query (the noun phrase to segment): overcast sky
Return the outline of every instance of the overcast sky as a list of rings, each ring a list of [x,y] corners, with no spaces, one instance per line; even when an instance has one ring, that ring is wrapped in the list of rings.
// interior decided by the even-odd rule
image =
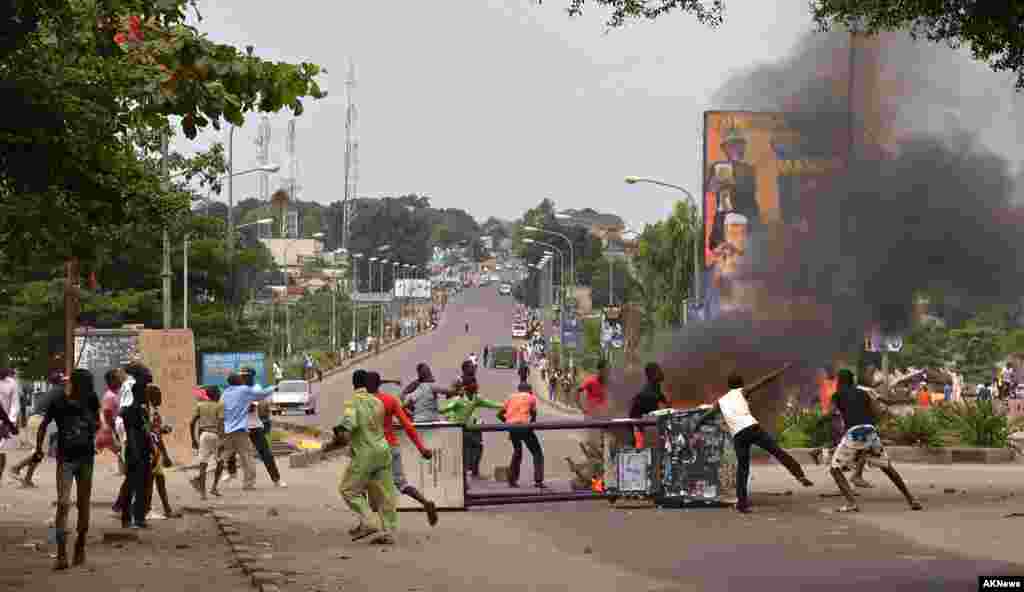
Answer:
[[[689,17],[675,15],[604,34],[604,11],[593,7],[586,16],[571,20],[565,12],[566,0],[546,0],[541,7],[528,0],[467,0],[382,2],[378,0],[259,2],[248,0],[202,1],[202,29],[214,40],[239,46],[254,45],[257,54],[266,59],[316,62],[330,71],[321,79],[331,98],[306,102],[306,112],[297,121],[297,149],[301,163],[302,199],[328,203],[342,198],[344,91],[347,59],[355,61],[358,80],[356,99],[360,112],[360,197],[414,193],[429,195],[435,207],[461,207],[480,220],[492,215],[511,220],[549,195],[560,209],[590,207],[621,216],[636,228],[666,216],[678,194],[652,186],[626,186],[622,177],[629,175],[654,177],[699,190],[701,111],[714,108],[709,98],[732,72],[786,56],[799,35],[811,26],[806,0],[732,1],[726,25],[712,31]],[[255,166],[258,114],[235,132],[235,170]],[[273,116],[272,160],[285,165],[284,143],[289,112]],[[235,200],[257,194],[257,178],[253,175],[235,179]],[[187,152],[228,136],[225,132],[209,132],[194,144],[181,140],[174,147]]]

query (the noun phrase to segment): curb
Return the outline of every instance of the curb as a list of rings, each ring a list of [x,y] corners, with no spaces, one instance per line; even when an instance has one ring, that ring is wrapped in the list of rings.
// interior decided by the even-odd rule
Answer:
[[[891,460],[898,463],[951,465],[962,464],[1011,464],[1015,462],[1014,453],[1010,448],[979,448],[953,447],[930,449],[913,446],[886,446],[885,450]],[[803,464],[814,464],[811,452],[817,449],[805,448],[791,448],[785,450]],[[771,459],[770,462],[778,463],[766,453],[754,453],[752,457],[762,459]]]
[[[211,514],[222,536],[228,545],[236,564],[254,587],[262,592],[281,592],[280,584],[284,579],[284,574],[261,570],[252,547],[245,545],[243,541],[235,519],[230,515],[224,512],[207,510],[206,513]]]
[[[345,360],[337,366],[324,372],[324,379],[336,373],[346,370],[359,363],[372,358],[397,346],[408,342],[425,335],[431,334],[437,328],[425,330],[421,333],[391,341],[381,347],[375,352],[367,353],[351,358]]]

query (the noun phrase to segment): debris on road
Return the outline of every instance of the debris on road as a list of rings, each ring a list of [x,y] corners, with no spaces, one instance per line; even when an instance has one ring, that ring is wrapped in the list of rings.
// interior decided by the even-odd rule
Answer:
[[[583,551],[585,555],[586,554],[591,554],[593,553],[593,549],[589,546],[586,546]]]
[[[946,488],[942,491],[947,494],[953,494],[957,493],[957,490],[954,488]]]
[[[1020,517],[1024,517],[1024,512],[1012,512],[1007,514],[1006,514],[1002,517],[1007,518]]]

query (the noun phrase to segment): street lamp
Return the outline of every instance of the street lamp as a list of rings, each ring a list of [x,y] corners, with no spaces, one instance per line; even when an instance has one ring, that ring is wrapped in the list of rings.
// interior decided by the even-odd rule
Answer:
[[[568,243],[570,252],[570,266],[571,284],[575,289],[576,281],[576,273],[574,259],[574,248],[573,241],[567,236],[561,233],[533,226],[524,226],[523,229],[527,231],[548,234],[562,238]],[[563,214],[556,214],[556,217],[562,217],[567,218],[570,217]]]
[[[681,186],[653,179],[631,176],[627,176],[624,180],[627,184],[648,183],[677,190],[685,194],[693,204],[695,213],[699,216],[700,208],[700,204],[692,194],[686,189]],[[695,227],[694,246],[694,261],[693,296],[694,302],[698,301],[702,293],[701,289],[700,258],[700,242],[701,242],[699,229]]]
[[[188,265],[189,259],[190,236],[186,234],[183,241],[183,328],[188,329],[189,307]],[[254,222],[238,226],[238,229],[249,226],[272,223],[273,219],[261,219]]]
[[[354,253],[350,256],[353,258],[352,270],[353,268],[353,275],[352,288],[350,291],[352,302],[352,343],[354,346],[357,336],[356,324],[357,326],[357,303],[354,295],[358,292],[358,260],[365,256],[361,253]]]
[[[372,264],[379,259],[375,256],[368,258],[368,293],[373,294],[373,281]],[[373,320],[373,306],[370,302],[367,307],[368,312],[367,341],[368,341],[372,334]],[[369,343],[367,347],[369,348]]]

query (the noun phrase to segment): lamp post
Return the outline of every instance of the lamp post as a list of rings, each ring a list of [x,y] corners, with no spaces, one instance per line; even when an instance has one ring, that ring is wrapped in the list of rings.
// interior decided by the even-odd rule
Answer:
[[[288,287],[287,283],[289,274],[287,273],[288,263],[287,255],[290,247],[301,239],[295,239],[288,243],[283,251],[286,277],[285,280],[285,286],[286,290],[285,295],[286,331],[286,357],[290,357],[292,353],[290,322],[290,296],[288,293]],[[319,240],[324,238],[324,233],[319,232],[310,236],[314,239]]]
[[[363,253],[353,253],[351,256],[353,259],[352,267],[353,273],[352,289],[350,291],[352,299],[352,344],[355,344],[357,337],[357,304],[355,296],[358,292],[358,260],[364,257]]]
[[[570,284],[575,288],[577,279],[574,258],[574,248],[573,241],[567,236],[561,233],[540,228],[532,226],[524,226],[523,229],[532,232],[538,232],[559,237],[565,240],[569,244],[570,258]],[[556,217],[567,217],[563,215],[556,215]],[[575,294],[572,295],[575,299]],[[565,283],[563,280],[563,286]]]
[[[378,261],[376,256],[368,258],[368,293],[373,294],[373,277],[372,266],[375,261]],[[372,335],[373,321],[373,307],[372,303],[367,306],[368,313],[367,336],[367,342]]]
[[[190,237],[187,234],[184,238],[183,253],[183,261],[184,273],[183,277],[184,291],[183,320],[183,328],[188,328],[188,258]],[[222,176],[217,180],[219,181],[256,172],[273,173],[279,170],[279,165],[273,164],[266,165]],[[227,235],[229,247],[233,246],[233,234],[231,226],[233,218],[230,206],[228,212],[228,233]],[[207,213],[209,213],[209,195],[210,191],[208,189],[207,194]],[[169,249],[169,239],[166,235],[166,230],[164,239],[168,241],[165,245]],[[252,224],[260,224],[266,223],[265,219],[258,221]],[[231,264],[233,269],[233,261],[229,258],[229,264]],[[169,319],[165,318],[165,324],[170,322]],[[247,224],[236,228],[240,228],[251,225]]]
[[[382,345],[384,338],[384,327],[385,305],[382,301],[380,305],[379,322],[379,339],[378,343]],[[385,268],[391,261],[387,259],[382,259],[380,262],[380,293],[382,297],[385,293],[384,280],[384,274]]]
[[[677,185],[653,179],[629,176],[624,179],[627,184],[647,183],[669,188],[674,189],[683,193],[690,199],[694,207],[695,215],[700,215],[700,204],[692,194],[686,189]],[[693,295],[695,303],[701,296],[702,292],[701,288],[700,257],[700,244],[701,240],[699,228],[695,228],[694,244]]]

